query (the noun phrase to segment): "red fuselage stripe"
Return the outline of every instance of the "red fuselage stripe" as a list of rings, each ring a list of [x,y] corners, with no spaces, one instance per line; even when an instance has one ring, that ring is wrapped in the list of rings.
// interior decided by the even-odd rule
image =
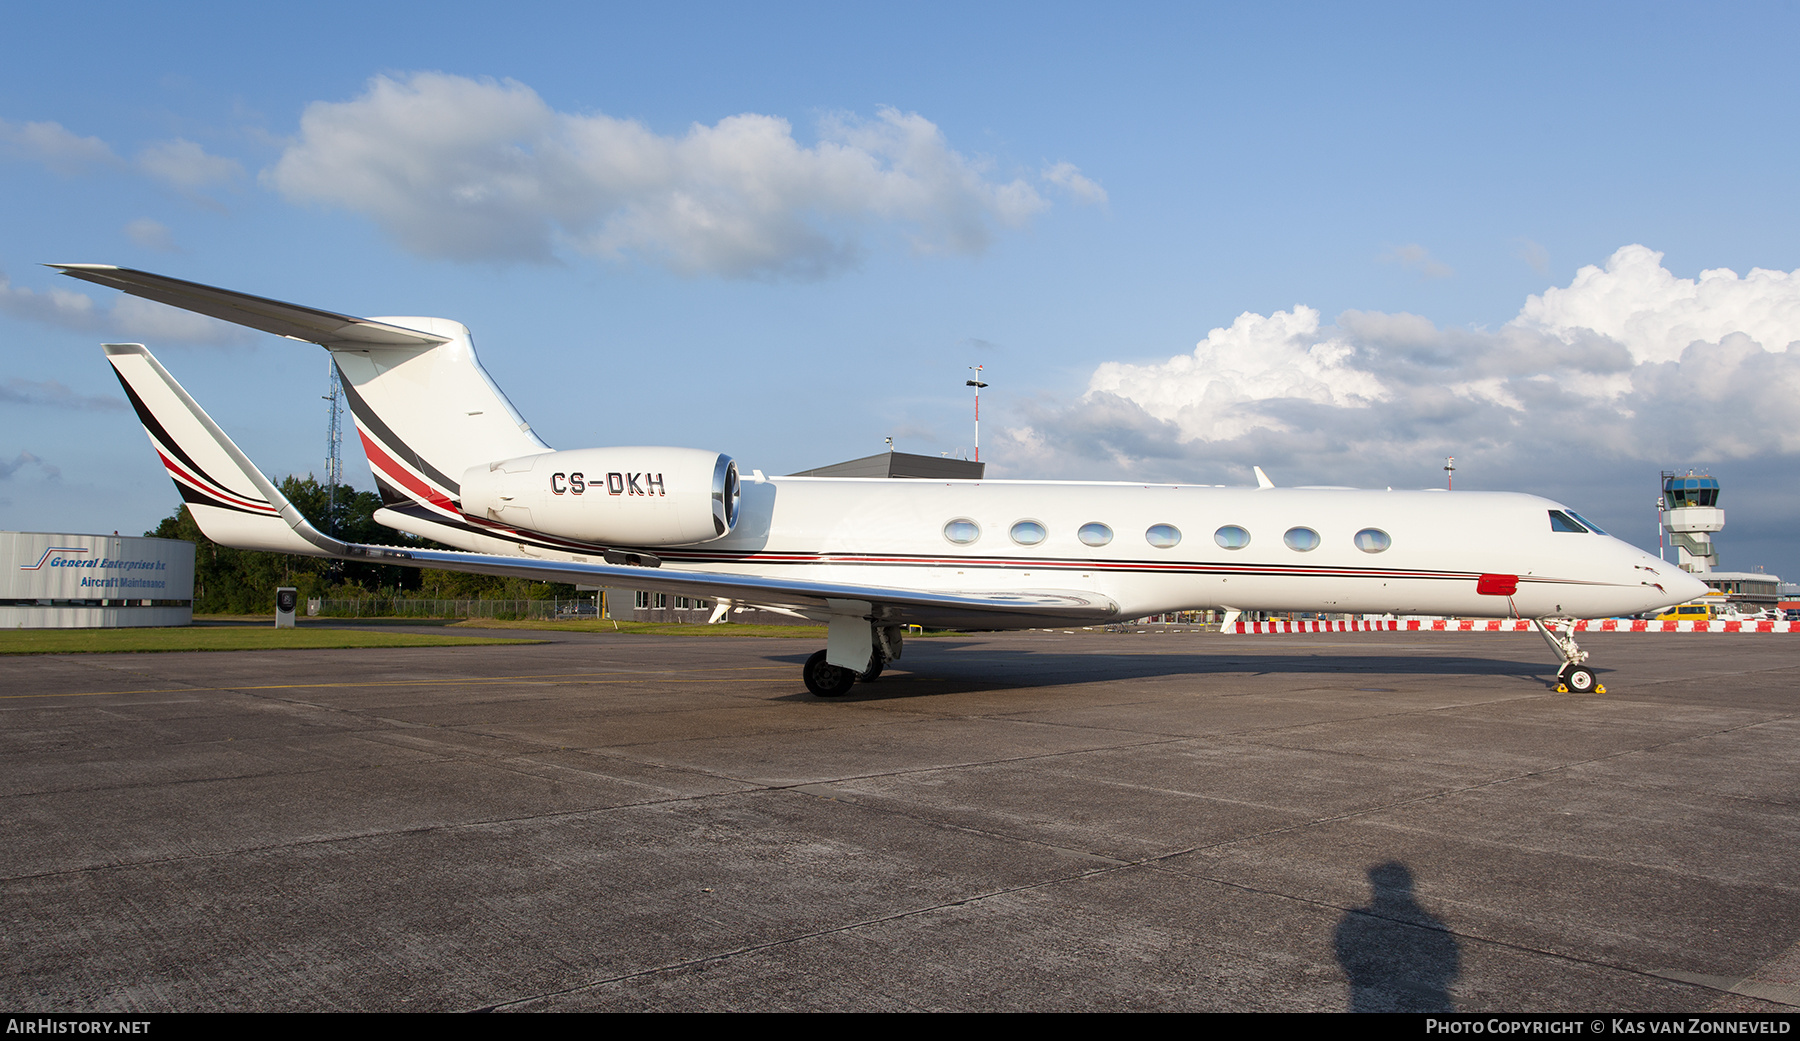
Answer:
[[[359,428],[359,434],[370,462],[393,482],[399,485],[420,501],[455,516],[461,516],[455,504],[442,493],[426,484],[389,456],[373,438]]]

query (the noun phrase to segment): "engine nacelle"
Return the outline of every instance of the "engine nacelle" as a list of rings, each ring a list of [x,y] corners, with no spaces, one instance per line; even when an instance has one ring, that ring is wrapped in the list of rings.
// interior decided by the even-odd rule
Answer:
[[[548,452],[471,467],[461,476],[461,511],[469,517],[551,535],[611,546],[672,546],[705,542],[727,535],[737,523],[740,492],[736,464],[720,453],[672,447],[617,447]]]

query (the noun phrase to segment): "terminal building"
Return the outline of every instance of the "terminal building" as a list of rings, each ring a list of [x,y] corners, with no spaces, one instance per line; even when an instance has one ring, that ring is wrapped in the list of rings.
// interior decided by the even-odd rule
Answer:
[[[1676,566],[1697,576],[1728,602],[1750,608],[1776,609],[1782,600],[1780,577],[1765,573],[1718,570],[1719,557],[1713,534],[1721,530],[1725,522],[1724,510],[1719,506],[1721,487],[1715,478],[1692,471],[1682,474],[1666,471],[1662,475],[1661,525],[1668,545],[1673,548]]]
[[[103,535],[30,532],[0,532],[0,625],[9,628],[89,628],[191,625],[196,545],[183,540]]]

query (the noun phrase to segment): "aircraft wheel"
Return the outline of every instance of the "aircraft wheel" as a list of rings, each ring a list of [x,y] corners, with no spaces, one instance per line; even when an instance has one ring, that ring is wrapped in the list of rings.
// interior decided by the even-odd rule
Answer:
[[[1597,685],[1597,679],[1593,670],[1585,666],[1579,665],[1567,668],[1561,677],[1562,683],[1571,693],[1584,694],[1595,692]]]
[[[866,683],[874,682],[882,674],[885,664],[878,656],[868,670],[857,675],[858,681]]]
[[[857,674],[849,670],[830,664],[826,661],[826,651],[820,650],[810,657],[803,668],[803,680],[808,690],[819,697],[837,697],[848,693],[856,680]]]

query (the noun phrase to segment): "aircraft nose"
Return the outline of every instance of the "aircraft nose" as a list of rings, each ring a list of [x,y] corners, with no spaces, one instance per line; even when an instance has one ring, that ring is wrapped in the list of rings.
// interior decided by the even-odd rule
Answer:
[[[1700,597],[1710,592],[1710,588],[1699,577],[1684,571],[1678,571],[1663,583],[1672,596],[1679,596],[1684,603]]]

